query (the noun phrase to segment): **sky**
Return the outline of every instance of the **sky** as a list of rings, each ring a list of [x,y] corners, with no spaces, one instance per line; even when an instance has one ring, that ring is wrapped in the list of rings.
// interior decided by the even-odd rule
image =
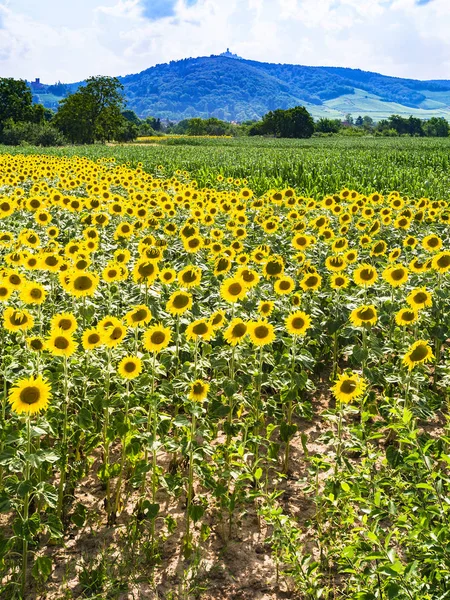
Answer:
[[[94,75],[124,75],[139,72],[154,65],[184,58],[218,54],[228,49],[244,58],[266,62],[351,67],[395,76],[422,79],[450,79],[450,0],[38,0],[0,0],[0,77],[12,77],[33,80],[38,77],[45,83],[80,81]]]

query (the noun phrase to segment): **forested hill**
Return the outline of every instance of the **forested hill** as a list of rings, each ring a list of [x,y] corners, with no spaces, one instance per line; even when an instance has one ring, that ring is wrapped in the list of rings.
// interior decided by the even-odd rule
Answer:
[[[341,117],[348,113],[355,115],[366,114],[378,119],[392,114],[415,115],[424,118],[435,116],[450,116],[450,81],[424,81],[396,78],[359,70],[335,67],[313,67],[294,65],[265,63],[222,56],[191,58],[154,66],[137,74],[121,77],[129,107],[142,117],[153,116],[178,120],[195,116],[205,117],[212,116],[227,120],[239,121],[258,118],[270,110],[304,104],[314,116]],[[45,94],[37,94],[40,101],[48,104]]]

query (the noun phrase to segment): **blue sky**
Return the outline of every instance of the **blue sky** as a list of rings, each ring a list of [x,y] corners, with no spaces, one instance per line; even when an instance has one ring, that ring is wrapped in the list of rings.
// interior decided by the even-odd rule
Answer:
[[[312,65],[347,66],[396,76],[426,79],[450,79],[450,0],[38,0],[0,0],[0,75],[33,79],[39,76],[43,82],[76,81],[98,74],[121,75],[138,72],[159,63],[186,58],[220,53],[228,47],[241,56],[254,60]]]

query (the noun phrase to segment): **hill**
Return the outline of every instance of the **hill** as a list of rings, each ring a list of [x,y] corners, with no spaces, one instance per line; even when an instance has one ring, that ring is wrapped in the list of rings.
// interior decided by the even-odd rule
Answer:
[[[186,59],[157,65],[139,73],[119,78],[124,86],[128,106],[141,117],[152,116],[177,120],[196,116],[205,117],[213,116],[230,121],[243,121],[249,119],[257,119],[270,110],[303,104],[316,117],[340,118],[349,112],[353,115],[366,114],[377,120],[392,114],[411,115],[427,118],[434,116],[444,116],[450,119],[450,81],[424,81],[397,78],[360,70],[336,67],[313,67],[297,65],[264,63],[244,59],[225,55]],[[55,96],[47,94],[44,85],[42,89],[34,91],[36,101],[55,107]],[[80,84],[70,84],[67,89],[75,89]]]

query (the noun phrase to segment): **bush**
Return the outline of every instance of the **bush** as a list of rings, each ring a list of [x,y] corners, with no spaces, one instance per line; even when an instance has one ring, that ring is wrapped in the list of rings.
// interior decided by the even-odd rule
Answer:
[[[64,137],[60,131],[47,122],[41,124],[21,122],[17,123],[10,121],[6,123],[0,136],[0,140],[3,144],[12,146],[28,144],[40,146],[60,146],[66,143]]]

